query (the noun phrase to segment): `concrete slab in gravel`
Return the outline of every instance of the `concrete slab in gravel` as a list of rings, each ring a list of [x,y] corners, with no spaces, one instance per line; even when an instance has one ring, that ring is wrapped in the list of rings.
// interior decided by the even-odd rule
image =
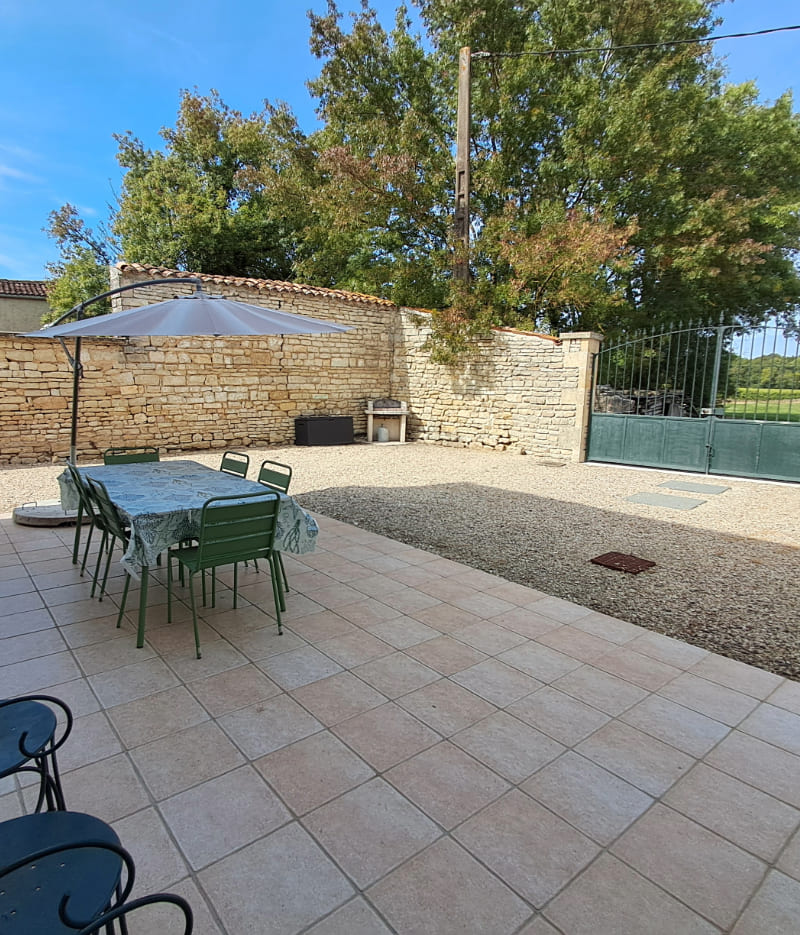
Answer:
[[[625,498],[626,501],[643,504],[663,507],[680,510],[691,510],[706,502],[705,500],[692,498],[681,497],[656,493],[648,493],[646,492],[633,495]]]
[[[730,487],[717,485],[683,481],[666,481],[657,486],[672,489],[711,495],[717,495],[730,490]]]

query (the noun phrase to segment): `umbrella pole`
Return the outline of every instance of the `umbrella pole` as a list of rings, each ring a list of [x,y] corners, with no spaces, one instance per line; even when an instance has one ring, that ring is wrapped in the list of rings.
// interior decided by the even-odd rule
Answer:
[[[82,369],[80,358],[81,350],[81,338],[76,338],[75,343],[75,349],[72,362],[73,366],[72,416],[71,421],[70,451],[69,460],[72,465],[77,465],[77,447],[76,443],[77,437],[78,405],[80,380]]]

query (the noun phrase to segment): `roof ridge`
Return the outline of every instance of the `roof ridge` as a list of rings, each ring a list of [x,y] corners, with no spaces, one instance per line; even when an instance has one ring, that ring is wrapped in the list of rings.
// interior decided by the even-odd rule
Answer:
[[[0,296],[9,297],[22,297],[47,298],[46,288],[47,280],[25,280],[4,278],[0,278]]]
[[[244,285],[253,288],[281,292],[290,292],[298,294],[336,297],[345,301],[353,301],[396,308],[396,304],[390,300],[375,296],[332,288],[313,286],[294,282],[205,273],[198,273],[136,263],[120,262],[115,265],[121,271],[129,270],[154,275],[165,278],[174,278],[178,279],[197,278],[203,281],[224,285]]]

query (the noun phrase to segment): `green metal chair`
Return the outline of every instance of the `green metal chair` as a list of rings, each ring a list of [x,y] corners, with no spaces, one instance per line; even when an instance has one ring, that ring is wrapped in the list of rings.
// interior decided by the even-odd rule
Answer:
[[[160,460],[160,453],[158,448],[151,446],[143,446],[139,447],[117,447],[106,449],[103,454],[104,465],[136,463],[152,462]]]
[[[124,551],[127,547],[131,532],[125,525],[117,509],[111,500],[104,484],[97,480],[87,477],[86,482],[94,504],[99,526],[103,532],[103,538],[98,556],[91,596],[94,596],[99,576],[104,550],[106,554],[105,569],[98,598],[102,600],[108,578],[114,546],[119,541]],[[124,613],[131,577],[126,569],[126,578],[116,627],[120,627]]]
[[[223,455],[221,464],[219,470],[223,472],[236,475],[245,478],[249,468],[249,456],[247,455],[232,451],[226,451]]]
[[[79,499],[79,504],[73,548],[73,564],[77,564],[80,544],[80,537],[83,525],[83,516],[89,516],[89,527],[80,572],[82,576],[86,566],[93,533],[99,525],[92,498],[82,476],[72,463],[67,462],[66,467],[70,474]]]
[[[233,607],[237,608],[238,578],[238,563],[264,558],[269,564],[278,630],[282,634],[281,608],[282,598],[274,545],[280,499],[276,491],[211,498],[204,503],[196,546],[182,546],[169,552],[167,568],[168,612],[167,620],[171,623],[172,577],[172,559],[189,572],[189,585],[197,658],[201,658],[194,584],[194,576],[200,571],[203,582],[203,597],[205,602],[205,570],[212,569],[212,607],[215,599],[214,571],[218,566],[234,564]]]
[[[257,479],[259,483],[269,488],[287,494],[293,473],[291,466],[270,460],[264,460],[261,465]],[[287,592],[289,589],[288,582],[280,551],[276,549],[276,556],[283,583],[283,587]]]

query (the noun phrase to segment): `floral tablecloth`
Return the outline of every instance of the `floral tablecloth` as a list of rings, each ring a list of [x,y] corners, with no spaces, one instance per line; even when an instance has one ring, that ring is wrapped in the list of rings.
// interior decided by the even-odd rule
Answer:
[[[199,531],[202,506],[211,497],[263,492],[267,489],[256,482],[222,472],[189,460],[178,460],[128,464],[88,466],[79,468],[81,474],[102,482],[121,514],[130,523],[132,532],[128,549],[122,559],[123,567],[136,576],[141,566],[154,564],[158,555],[170,546],[187,539],[196,537]],[[282,493],[275,542],[277,550],[296,553],[306,553],[314,551],[318,528],[315,520],[288,495]],[[78,497],[69,472],[65,471],[58,478],[63,509],[77,509]]]

